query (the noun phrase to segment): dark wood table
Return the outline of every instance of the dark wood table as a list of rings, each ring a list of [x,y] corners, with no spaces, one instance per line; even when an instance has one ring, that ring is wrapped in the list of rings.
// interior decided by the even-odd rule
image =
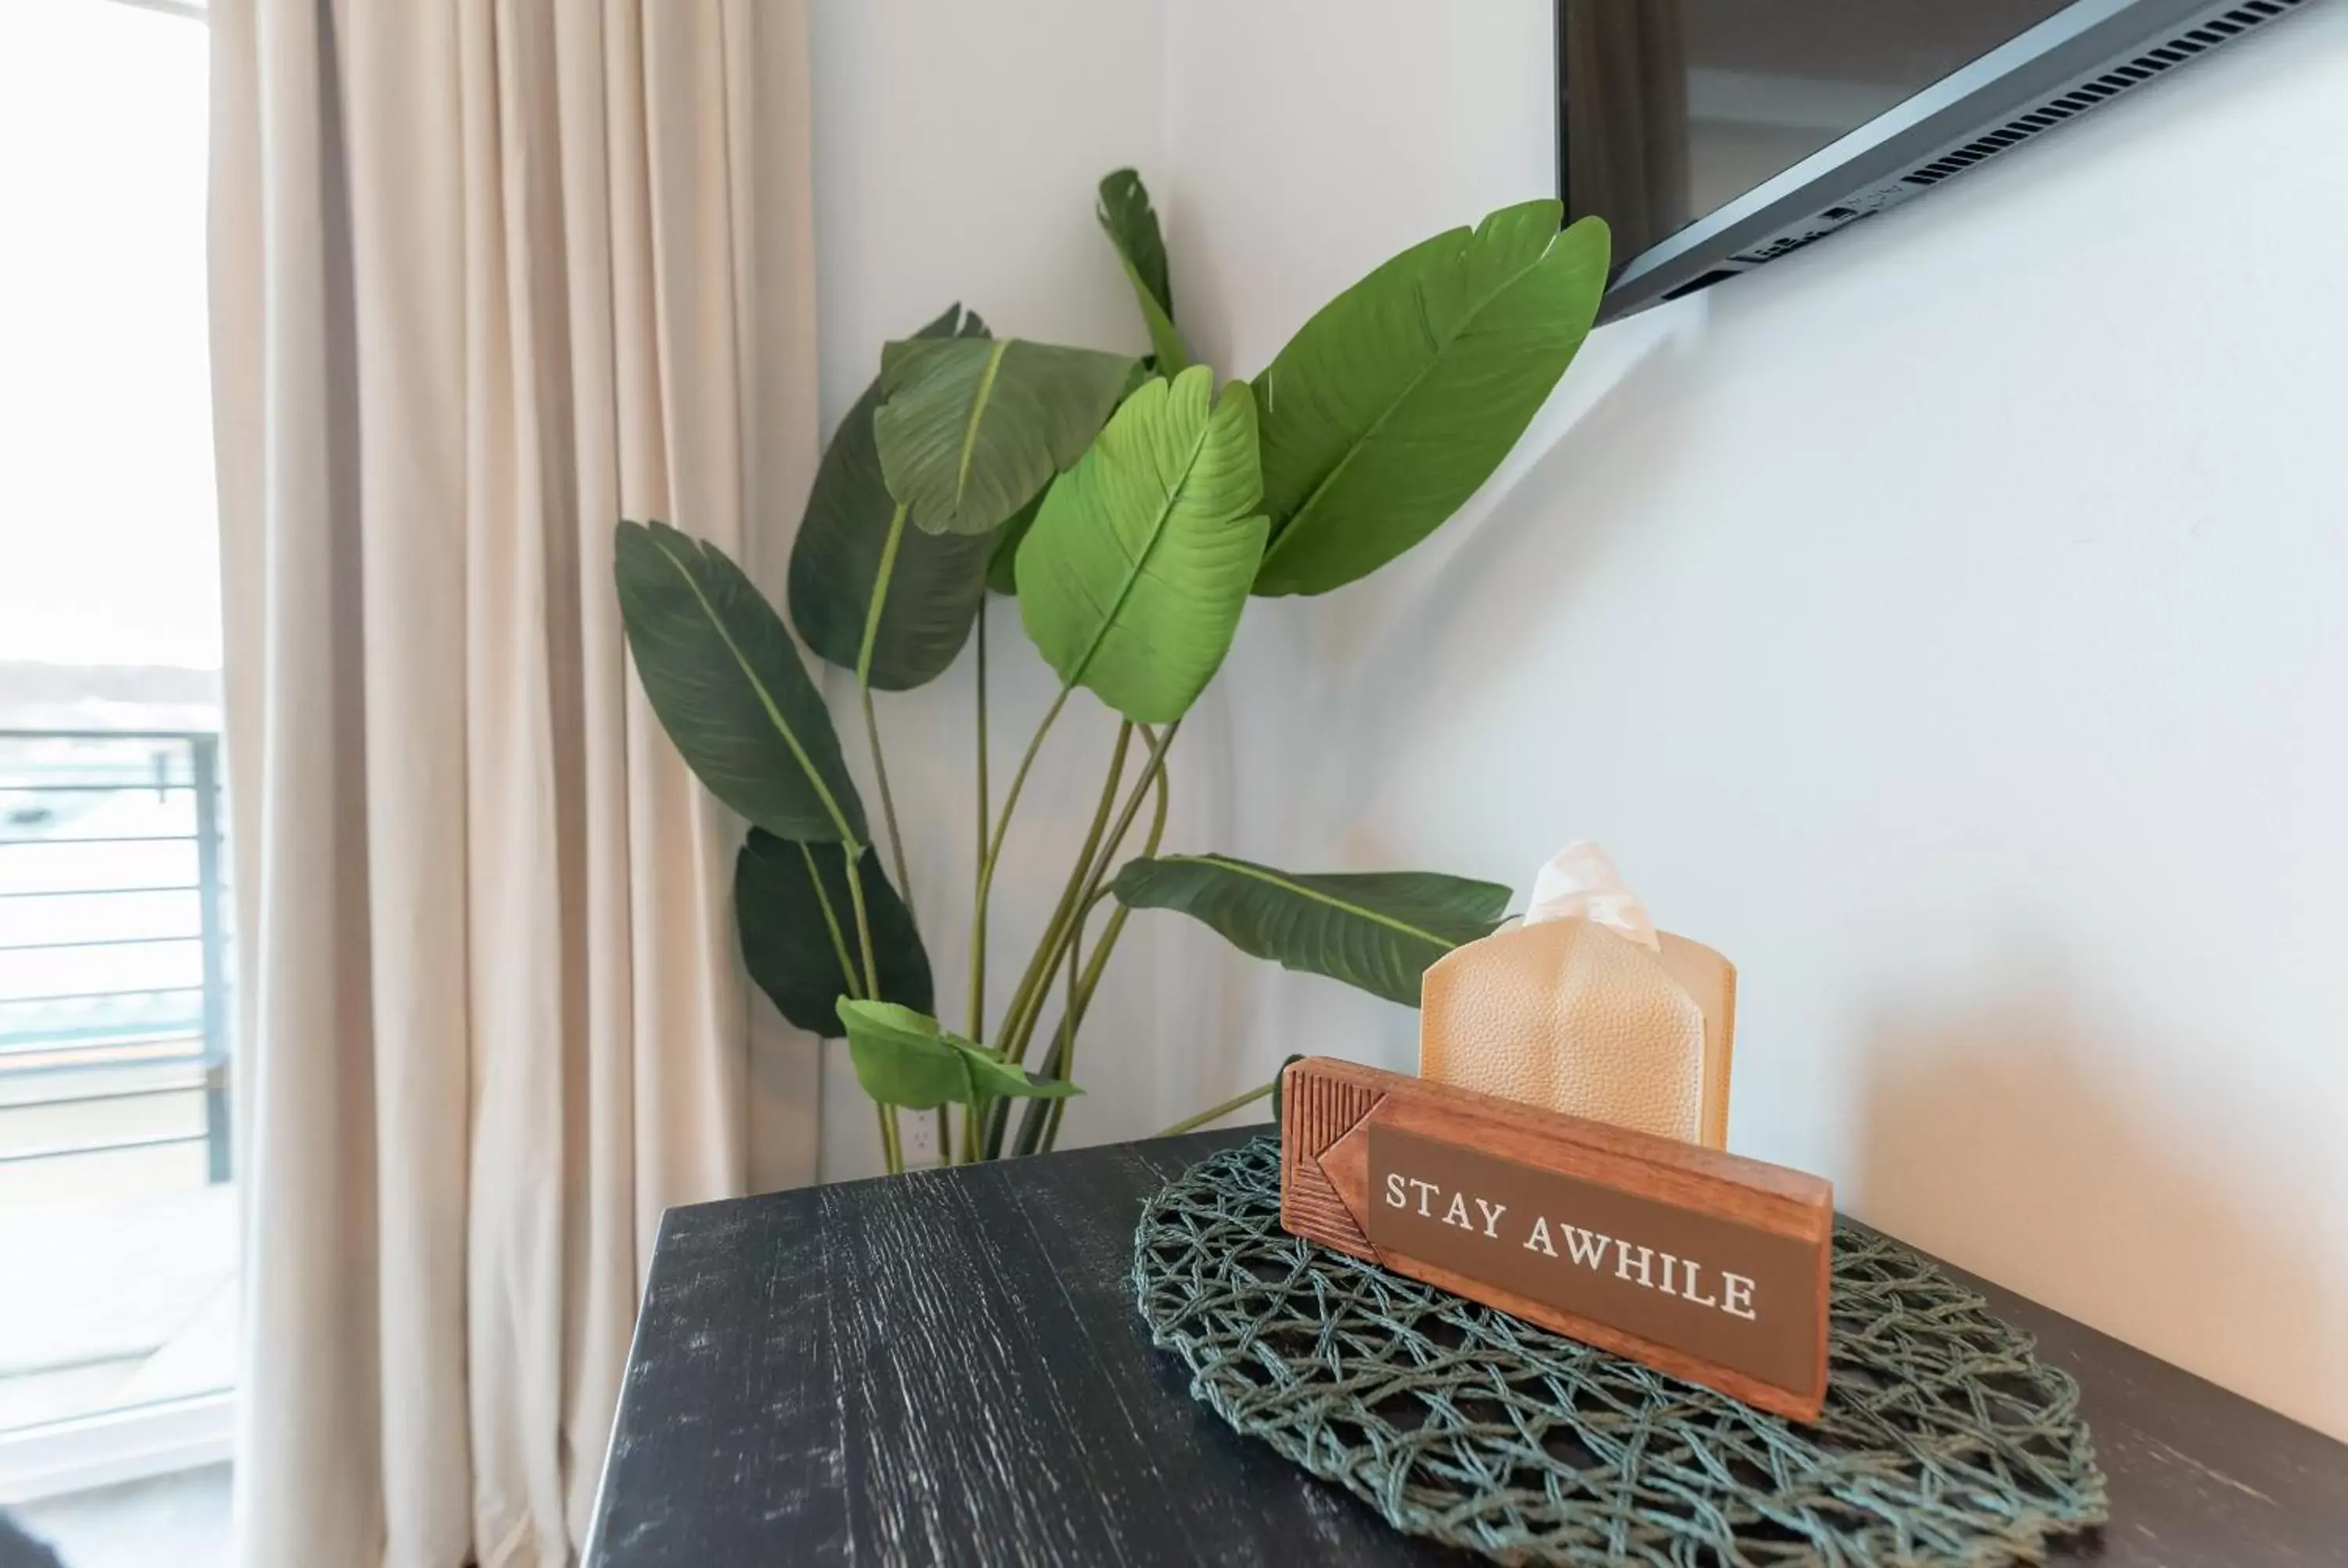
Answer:
[[[1253,1132],[1242,1129],[671,1210],[662,1225],[596,1508],[588,1568],[708,1568],[791,1563],[1397,1563],[1470,1561],[1397,1534],[1340,1489],[1307,1476],[1186,1397],[1187,1373],[1149,1343],[1128,1284],[1134,1229],[1141,1200],[1189,1164]],[[2336,1568],[2348,1563],[2348,1448],[2019,1296],[1951,1269],[1988,1296],[1997,1313],[2038,1337],[2042,1355],[2075,1375],[2110,1486],[2113,1523],[2059,1559],[2127,1568]]]

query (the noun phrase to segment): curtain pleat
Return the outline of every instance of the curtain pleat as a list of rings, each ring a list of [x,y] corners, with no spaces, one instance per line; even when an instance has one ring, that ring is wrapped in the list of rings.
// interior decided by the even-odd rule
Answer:
[[[613,524],[622,517],[670,519],[774,575],[785,541],[751,538],[752,521],[795,517],[816,456],[803,17],[797,4],[553,0],[216,0],[213,287],[232,770],[242,964],[240,1084],[250,1286],[237,1487],[241,1560],[249,1565],[564,1563],[582,1535],[659,1211],[744,1190],[746,1003],[729,917],[731,825],[682,768],[633,682],[610,583]],[[811,1176],[811,1146],[784,1164]]]

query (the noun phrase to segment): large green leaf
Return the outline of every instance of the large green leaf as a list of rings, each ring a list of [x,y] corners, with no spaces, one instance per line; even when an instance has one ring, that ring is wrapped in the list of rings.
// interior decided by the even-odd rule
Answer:
[[[1560,204],[1544,200],[1498,210],[1475,228],[1443,233],[1395,257],[1324,306],[1293,337],[1255,383],[1262,417],[1265,499],[1273,531],[1255,589],[1264,594],[1321,593],[1364,577],[1416,544],[1454,512],[1503,460],[1566,369],[1590,329],[1607,279],[1610,238],[1602,221],[1588,217],[1560,234]]]
[[[1191,362],[1175,323],[1169,270],[1160,226],[1148,193],[1136,169],[1125,169],[1112,172],[1099,182],[1096,217],[1117,251],[1146,323],[1159,374],[1169,378],[1188,368]]]
[[[837,1014],[848,1035],[852,1062],[867,1095],[884,1103],[921,1110],[949,1102],[969,1104],[980,1098],[1066,1098],[1082,1091],[1063,1081],[1040,1079],[957,1036],[941,1030],[933,1017],[891,1002],[841,999],[837,1001]]]
[[[840,1034],[836,1000],[850,990],[850,976],[861,977],[860,952],[844,856],[839,845],[793,843],[753,828],[736,856],[736,904],[744,958],[752,978],[792,1024],[828,1037]],[[934,996],[932,969],[913,920],[870,852],[858,857],[881,999],[924,1012],[932,1008]]]
[[[947,1102],[970,1103],[973,1091],[965,1059],[941,1036],[934,1018],[891,1003],[857,1000],[842,997],[837,1003],[838,1016],[849,1040],[851,1061],[860,1084],[871,1098],[883,1103],[924,1111]]]
[[[1231,383],[1215,396],[1211,370],[1196,365],[1171,381],[1144,384],[1117,412],[1082,460],[1054,485],[1016,558],[1021,618],[1031,638],[1067,686],[1084,684],[1128,718],[1141,723],[1179,719],[1224,660],[1266,538],[1253,409],[1245,383]]]
[[[983,1097],[998,1100],[1018,1098],[1039,1100],[1066,1099],[1084,1092],[1070,1081],[1037,1077],[1017,1064],[1004,1061],[992,1053],[953,1035],[946,1035],[947,1042],[962,1052],[970,1070],[973,1089]]]
[[[1008,597],[1016,595],[1016,554],[1050,490],[1048,485],[1000,527],[993,536],[986,579],[989,591]],[[1142,387],[1156,378],[1143,362],[1137,362],[1118,399],[1119,407]]]
[[[983,597],[989,541],[959,534],[936,535],[908,526],[884,484],[872,421],[883,397],[878,376],[848,412],[821,460],[792,551],[788,585],[789,614],[802,639],[821,659],[853,671],[869,657],[868,684],[882,691],[905,691],[932,681],[951,664],[966,639]],[[985,339],[988,332],[980,318],[956,305],[913,334],[917,340]]]
[[[1506,886],[1435,873],[1292,874],[1218,855],[1130,860],[1113,883],[1117,898],[1128,907],[1174,909],[1201,920],[1250,956],[1275,960],[1286,968],[1327,976],[1407,1006],[1418,1005],[1421,976],[1430,964],[1458,945],[1489,935],[1500,923],[1510,894]]]
[[[880,460],[890,494],[909,505],[913,524],[929,532],[987,536],[1081,456],[1113,409],[1136,362],[1127,356],[1018,340],[961,339],[895,341],[883,347],[883,404],[873,418]]]
[[[650,702],[687,764],[718,799],[756,825],[786,838],[809,842],[865,841],[865,819],[829,715],[780,619],[742,571],[720,551],[665,525],[621,522],[616,529],[614,573],[628,641]]]

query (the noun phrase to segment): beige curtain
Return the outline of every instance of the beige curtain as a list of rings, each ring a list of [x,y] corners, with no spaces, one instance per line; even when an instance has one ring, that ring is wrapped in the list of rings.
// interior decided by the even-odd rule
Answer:
[[[242,1009],[239,1120],[247,1223],[248,1316],[236,1476],[240,1561],[249,1568],[565,1563],[583,1533],[654,1227],[663,1206],[741,1192],[747,1178],[746,999],[730,935],[728,825],[674,758],[629,671],[608,573],[614,520],[662,517],[744,556],[770,586],[815,458],[805,21],[798,0],[214,0],[213,315]],[[812,1138],[764,1173],[813,1174]],[[816,1100],[811,1055],[783,1091]]]

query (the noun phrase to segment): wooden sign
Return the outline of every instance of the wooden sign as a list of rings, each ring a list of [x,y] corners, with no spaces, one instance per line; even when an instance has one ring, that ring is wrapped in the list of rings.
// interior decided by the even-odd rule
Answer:
[[[1833,1194],[1828,1181],[1778,1166],[1356,1064],[1316,1057],[1292,1063],[1283,1073],[1282,1222],[1290,1233],[1383,1266],[1778,1414],[1814,1419],[1825,1397]]]

